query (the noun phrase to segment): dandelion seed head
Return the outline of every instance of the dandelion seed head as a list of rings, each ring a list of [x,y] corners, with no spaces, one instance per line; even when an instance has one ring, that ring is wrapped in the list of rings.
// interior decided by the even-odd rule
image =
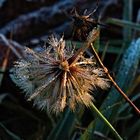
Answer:
[[[53,36],[48,40],[49,46],[40,52],[37,52],[28,48],[25,49],[25,53],[26,57],[20,60],[15,63],[14,68],[12,68],[13,75],[11,76],[14,82],[25,91],[27,96],[28,100],[34,100],[34,105],[41,109],[44,109],[57,114],[63,111],[67,105],[70,109],[74,111],[78,104],[83,104],[89,107],[91,103],[94,99],[92,94],[97,86],[98,87],[105,89],[109,87],[109,80],[105,78],[105,74],[101,68],[100,69],[96,67],[96,63],[94,57],[87,58],[82,52],[78,57],[78,59],[74,59],[76,51],[72,46],[66,46],[65,42],[63,38],[58,39]]]

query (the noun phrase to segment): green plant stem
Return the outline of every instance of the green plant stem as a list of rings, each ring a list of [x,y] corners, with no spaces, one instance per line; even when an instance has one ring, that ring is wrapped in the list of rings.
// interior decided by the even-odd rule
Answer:
[[[94,111],[103,122],[109,127],[111,132],[113,133],[116,138],[116,140],[123,140],[116,130],[114,128],[110,123],[102,114],[96,107],[92,102],[91,107],[92,111]]]

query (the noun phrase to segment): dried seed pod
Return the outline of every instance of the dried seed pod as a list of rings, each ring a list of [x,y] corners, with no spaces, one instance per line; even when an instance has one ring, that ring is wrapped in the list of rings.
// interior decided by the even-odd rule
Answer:
[[[77,9],[73,9],[72,11],[73,15],[72,13],[73,23],[73,39],[76,40],[85,41],[89,33],[92,29],[97,27],[98,23],[99,24],[97,19],[94,19],[90,16],[93,15],[95,13],[98,8],[99,2],[99,0],[97,2],[97,3],[96,7],[92,13],[88,14],[87,15],[87,10],[84,11],[83,15],[79,15],[79,13],[75,10]]]
[[[58,114],[58,113],[63,111],[66,106],[70,106],[70,109],[74,111],[77,105],[82,104],[89,106],[93,100],[93,96],[91,95],[96,87],[101,87],[99,88],[105,89],[109,87],[109,80],[105,78],[102,69],[98,69],[95,64],[96,64],[94,57],[86,58],[82,52],[77,55],[75,55],[76,51],[70,46],[66,46],[62,36],[59,40],[52,36],[47,42],[51,45],[40,52],[36,52],[28,48],[25,49],[26,57],[16,62],[14,68],[12,69],[13,75],[11,76],[15,83],[25,91],[27,96],[29,100],[34,100],[34,104],[39,108],[44,109],[48,109],[48,111]],[[76,56],[79,58],[77,59],[74,57]]]

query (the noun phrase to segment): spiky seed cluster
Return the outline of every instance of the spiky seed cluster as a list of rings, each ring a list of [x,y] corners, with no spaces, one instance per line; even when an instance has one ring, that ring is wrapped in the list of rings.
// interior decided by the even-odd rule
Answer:
[[[77,60],[75,57],[75,49],[70,46],[66,47],[63,37],[59,40],[55,37],[51,37],[48,41],[49,47],[40,52],[36,52],[28,48],[25,49],[26,58],[21,60],[17,61],[14,68],[12,69],[13,73],[12,77],[16,84],[23,89],[28,94],[26,94],[29,100],[34,100],[34,104],[43,109],[47,108],[50,112],[51,111],[56,114],[63,111],[67,104],[71,110],[75,110],[76,106],[79,104],[83,104],[89,107],[93,99],[91,95],[92,92],[97,86],[103,89],[107,89],[109,85],[108,83],[108,79],[103,78],[104,74],[103,70],[95,67],[95,61],[93,57],[87,58],[81,53]]]
[[[74,35],[73,36],[74,39],[77,39],[81,41],[87,40],[86,39],[90,31],[95,27],[97,27],[98,23],[97,20],[94,19],[90,16],[95,13],[96,10],[95,9],[92,13],[88,14],[87,15],[87,10],[84,11],[83,15],[79,15],[79,13],[75,10],[74,9],[74,14],[72,15],[73,21],[74,30],[73,28]]]

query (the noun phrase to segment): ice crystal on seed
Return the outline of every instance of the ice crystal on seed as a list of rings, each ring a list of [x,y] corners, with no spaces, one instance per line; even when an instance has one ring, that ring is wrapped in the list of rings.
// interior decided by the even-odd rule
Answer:
[[[26,57],[23,59],[16,62],[14,68],[12,69],[13,73],[12,78],[18,86],[24,89],[29,100],[34,100],[34,104],[43,109],[47,109],[52,112],[57,114],[63,111],[66,106],[70,107],[73,112],[78,104],[83,104],[89,107],[93,100],[93,96],[91,94],[97,86],[98,87],[105,89],[109,87],[109,80],[104,77],[105,75],[102,69],[96,67],[96,63],[93,57],[85,57],[83,53],[79,54],[78,59],[75,59],[75,55],[76,51],[72,46],[66,46],[63,36],[60,40],[52,36],[48,41],[49,47],[40,52],[36,52],[28,48],[25,49]]]

